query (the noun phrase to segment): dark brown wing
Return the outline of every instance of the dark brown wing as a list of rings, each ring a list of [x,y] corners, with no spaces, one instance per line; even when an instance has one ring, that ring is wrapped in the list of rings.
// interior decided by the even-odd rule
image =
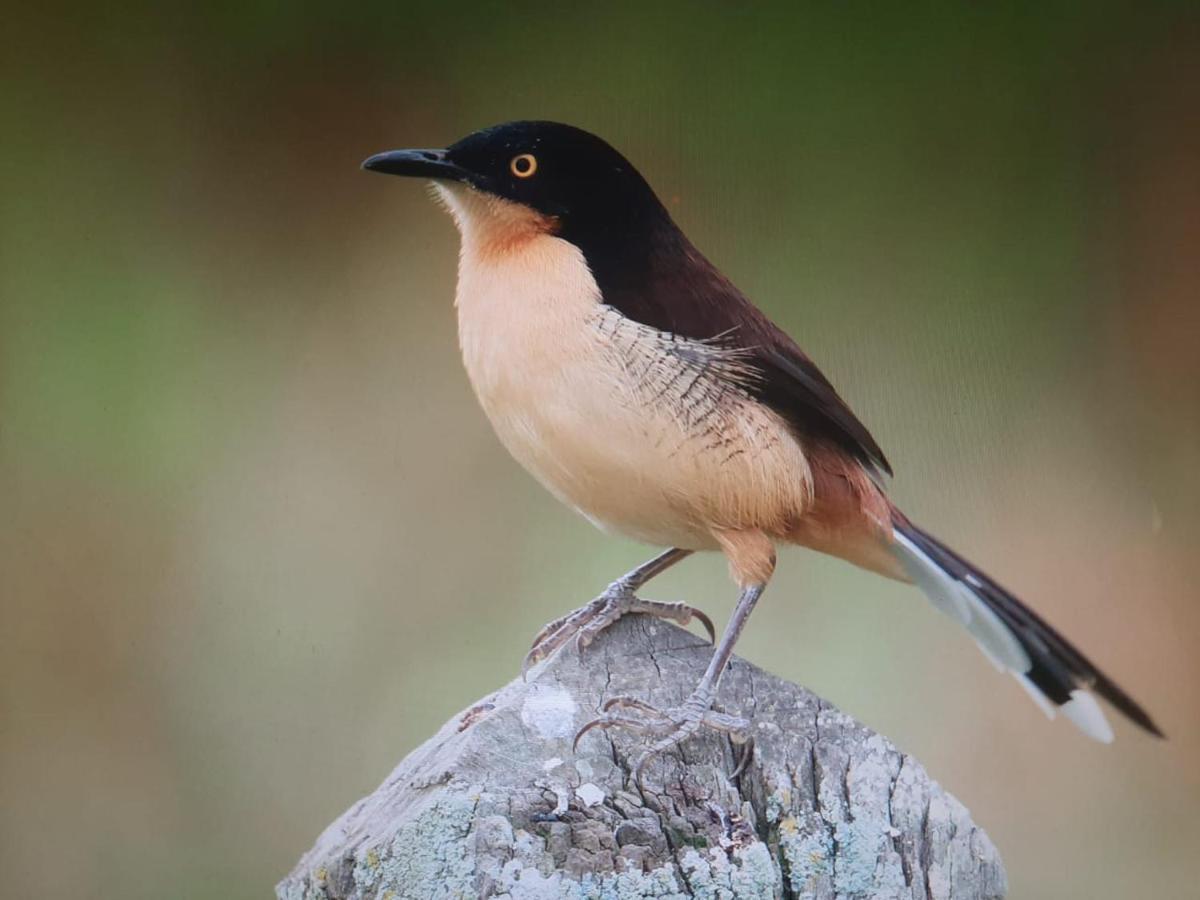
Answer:
[[[747,352],[748,360],[762,375],[751,389],[758,399],[781,415],[802,439],[834,445],[873,472],[893,473],[879,445],[822,373],[789,336],[779,329],[673,227],[655,235],[654,251],[637,260],[626,254],[612,260],[595,253],[587,256],[605,302],[633,320],[658,329],[694,339],[718,340]]]
[[[801,434],[824,436],[864,465],[889,475],[893,474],[887,458],[868,430],[842,399],[825,376],[808,357],[792,345],[790,340],[755,349],[754,362],[765,375],[756,389],[760,399],[782,416]]]

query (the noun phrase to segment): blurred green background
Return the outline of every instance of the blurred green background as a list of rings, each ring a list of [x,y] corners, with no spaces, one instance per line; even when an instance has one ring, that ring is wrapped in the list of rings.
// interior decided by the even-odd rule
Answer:
[[[1193,4],[972,6],[683,4],[405,4],[368,1],[334,9],[279,3],[9,5],[0,39],[0,864],[6,897],[264,897],[323,827],[452,714],[512,676],[535,629],[647,556],[647,549],[600,535],[557,504],[507,458],[475,405],[458,360],[452,306],[457,235],[417,184],[360,173],[363,156],[398,146],[439,146],[483,125],[525,116],[566,120],[604,135],[642,168],[697,244],[812,353],[873,430],[898,470],[893,493],[909,513],[1003,577],[1150,707],[1172,739],[1157,743],[1121,724],[1113,747],[1097,746],[1043,715],[915,592],[801,550],[784,552],[776,581],[739,646],[743,655],[822,694],[912,752],[966,805],[1003,851],[1015,898],[1193,897],[1200,832],[1200,655],[1200,23]],[[649,596],[689,600],[723,619],[734,601],[721,559],[706,557],[672,571]]]

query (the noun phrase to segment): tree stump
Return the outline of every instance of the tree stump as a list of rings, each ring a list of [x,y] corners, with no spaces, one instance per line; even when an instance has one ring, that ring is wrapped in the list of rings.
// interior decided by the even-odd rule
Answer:
[[[753,719],[753,751],[742,774],[731,779],[743,749],[721,735],[703,732],[649,764],[640,787],[628,775],[644,744],[629,731],[593,729],[572,753],[572,736],[611,696],[633,695],[665,708],[683,702],[708,662],[711,646],[685,630],[640,616],[626,616],[579,656],[572,646],[455,717],[398,765],[383,784],[330,825],[276,891],[281,900],[400,898],[621,898],[1000,898],[1006,893],[1005,875],[996,849],[961,804],[931,780],[921,765],[879,736],[807,691],[735,658],[721,685],[717,707]]]

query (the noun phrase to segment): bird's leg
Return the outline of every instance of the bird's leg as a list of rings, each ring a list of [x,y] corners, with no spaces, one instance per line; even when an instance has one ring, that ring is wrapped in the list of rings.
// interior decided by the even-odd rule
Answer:
[[[627,613],[644,613],[686,625],[694,618],[699,619],[708,631],[711,641],[716,637],[711,620],[702,612],[684,603],[666,603],[641,599],[635,592],[650,580],[689,555],[693,551],[675,548],[667,551],[629,572],[609,585],[604,592],[589,603],[545,625],[536,636],[523,664],[522,671],[547,658],[573,638],[581,651],[604,629]]]
[[[704,726],[727,733],[740,742],[748,739],[749,722],[743,718],[716,712],[711,709],[723,673],[732,655],[734,646],[765,587],[762,583],[743,588],[734,612],[704,674],[692,694],[678,707],[662,711],[643,701],[630,697],[615,697],[603,705],[604,715],[585,724],[575,736],[575,746],[583,735],[594,728],[624,727],[650,735],[656,738],[637,760],[631,773],[638,782],[645,766],[654,756],[680,743]]]

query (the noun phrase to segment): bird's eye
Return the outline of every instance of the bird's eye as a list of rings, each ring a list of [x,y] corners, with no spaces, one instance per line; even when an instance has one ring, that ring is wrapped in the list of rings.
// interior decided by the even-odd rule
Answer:
[[[537,170],[538,165],[536,157],[531,154],[525,153],[513,158],[510,163],[510,170],[516,176],[523,179],[531,177]]]

